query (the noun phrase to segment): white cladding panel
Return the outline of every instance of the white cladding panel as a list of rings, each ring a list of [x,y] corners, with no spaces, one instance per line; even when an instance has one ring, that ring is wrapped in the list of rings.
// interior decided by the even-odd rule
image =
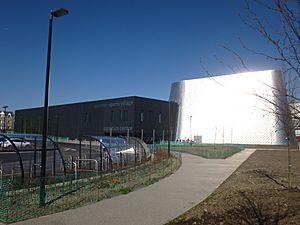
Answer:
[[[280,127],[280,123],[275,114],[269,112],[276,110],[269,107],[273,107],[257,96],[261,96],[273,102],[274,102],[274,89],[281,90],[283,86],[282,79],[280,71],[270,70],[266,71],[252,72],[190,80],[185,80],[172,84],[170,100],[179,103],[179,111],[176,138],[182,140],[193,139],[194,136],[202,136],[202,143],[233,143],[256,144],[280,144],[285,143],[285,137],[284,133]]]

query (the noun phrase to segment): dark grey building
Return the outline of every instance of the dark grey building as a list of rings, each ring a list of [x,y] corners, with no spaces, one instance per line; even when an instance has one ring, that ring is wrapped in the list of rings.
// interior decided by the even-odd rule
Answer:
[[[49,123],[48,134],[54,136],[77,138],[81,135],[102,135],[125,136],[129,133],[130,136],[141,137],[147,142],[151,142],[153,135],[153,130],[155,130],[155,140],[167,140],[170,114],[170,133],[174,141],[178,111],[178,107],[177,103],[147,98],[133,96],[129,97],[78,103],[61,105],[49,107]],[[42,133],[43,107],[37,108],[18,110],[15,113],[15,131],[21,133]]]

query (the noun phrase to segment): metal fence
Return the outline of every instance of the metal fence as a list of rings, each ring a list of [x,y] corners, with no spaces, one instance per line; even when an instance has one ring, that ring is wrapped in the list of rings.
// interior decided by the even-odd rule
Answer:
[[[150,160],[140,165],[125,169],[115,171],[105,174],[97,173],[81,174],[80,178],[75,179],[74,175],[58,176],[46,178],[46,207],[39,207],[39,179],[23,185],[19,186],[10,179],[4,178],[0,181],[0,221],[10,223],[54,213],[78,207],[92,203],[121,194],[126,194],[131,191],[136,189],[153,183],[177,170],[181,164],[181,155],[175,152],[170,158],[162,157],[158,154]]]

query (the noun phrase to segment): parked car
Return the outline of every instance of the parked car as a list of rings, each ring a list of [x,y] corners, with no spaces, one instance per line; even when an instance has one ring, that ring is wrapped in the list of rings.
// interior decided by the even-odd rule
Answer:
[[[11,138],[10,140],[14,143],[17,148],[23,147],[27,147],[31,145],[31,143],[23,139],[19,138]],[[12,146],[11,142],[6,139],[2,138],[0,140],[0,147],[6,148]]]
[[[5,148],[11,145],[11,144],[7,139],[1,138],[0,141],[0,147]]]
[[[31,145],[31,143],[23,139],[17,138],[11,138],[11,139],[16,146],[16,147],[20,148],[18,147],[27,147]]]

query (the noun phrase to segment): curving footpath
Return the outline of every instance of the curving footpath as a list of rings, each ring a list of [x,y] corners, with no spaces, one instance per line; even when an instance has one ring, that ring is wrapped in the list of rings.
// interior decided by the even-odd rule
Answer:
[[[197,204],[208,196],[228,177],[233,173],[236,168],[248,158],[255,150],[251,149],[247,149],[224,160],[220,159],[211,160],[187,154],[182,154],[182,166],[176,173],[152,185],[127,194],[104,200],[94,204],[72,210],[15,223],[19,225],[55,225],[99,225],[103,224],[108,225],[160,225],[165,223],[180,215]]]

